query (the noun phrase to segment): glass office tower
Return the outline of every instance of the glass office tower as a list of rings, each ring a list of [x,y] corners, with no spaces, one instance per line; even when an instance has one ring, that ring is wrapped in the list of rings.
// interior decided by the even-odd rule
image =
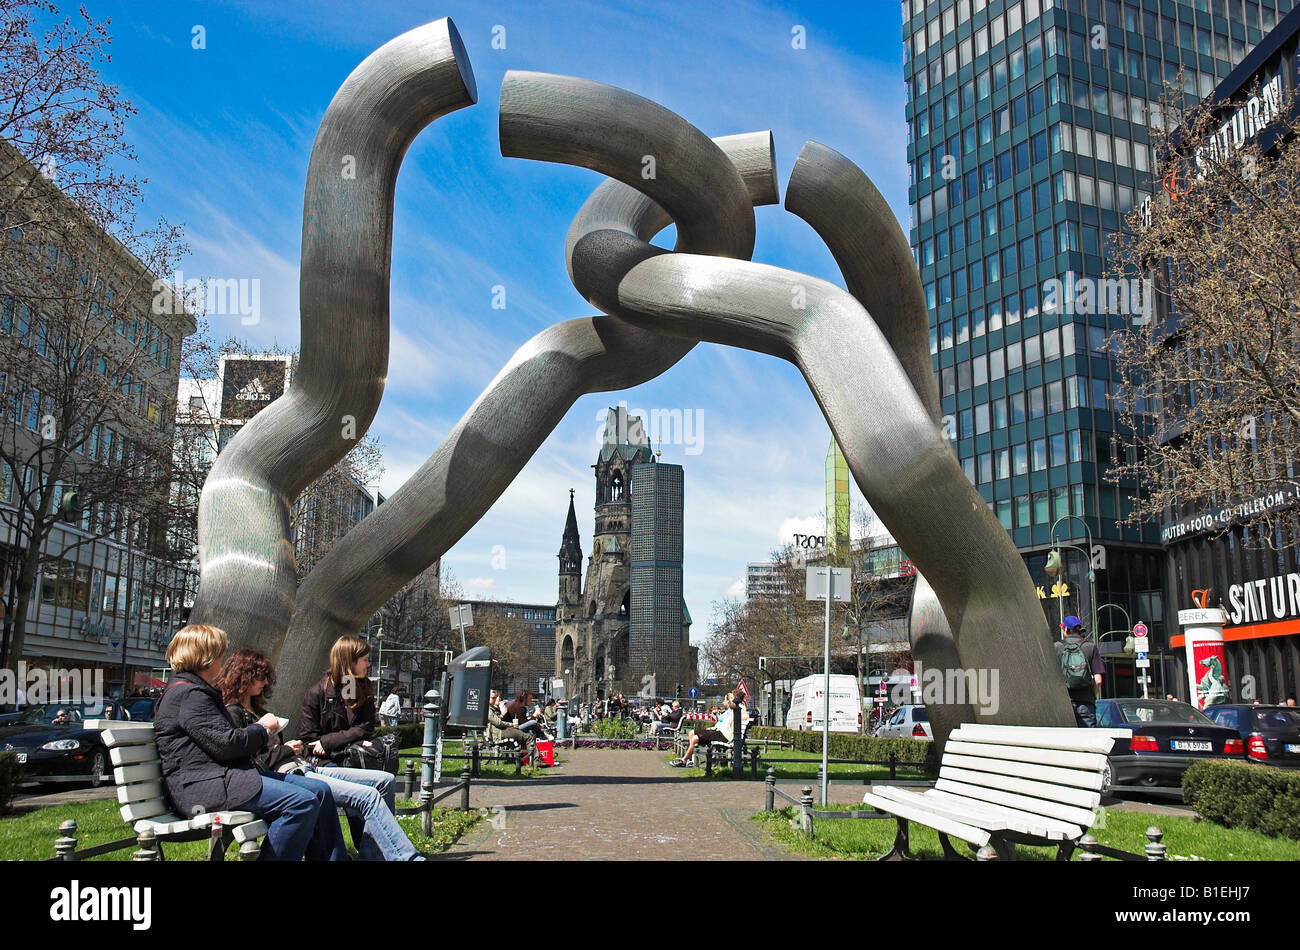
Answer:
[[[931,350],[947,426],[963,468],[1013,538],[1044,598],[1044,611],[1054,626],[1061,612],[1090,619],[1096,606],[1098,631],[1121,630],[1141,618],[1152,630],[1154,646],[1165,643],[1164,561],[1157,527],[1120,527],[1138,485],[1107,482],[1104,473],[1122,447],[1111,402],[1120,380],[1106,345],[1110,333],[1143,316],[1137,294],[1106,293],[1104,252],[1122,217],[1153,190],[1147,128],[1164,83],[1183,73],[1183,90],[1197,98],[1208,94],[1293,4],[1287,0],[902,0],[910,168],[911,242],[929,305]],[[1059,601],[1043,568],[1053,539],[1076,547],[1062,547],[1066,591]],[[1095,606],[1089,590],[1088,567],[1095,568]],[[1127,692],[1130,684],[1111,683],[1112,694]],[[1099,294],[1079,295],[1091,280]]]

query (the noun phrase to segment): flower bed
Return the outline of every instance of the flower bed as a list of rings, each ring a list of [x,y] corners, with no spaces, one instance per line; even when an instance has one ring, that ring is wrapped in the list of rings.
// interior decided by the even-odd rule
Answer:
[[[656,749],[656,743],[654,739],[647,738],[629,739],[604,739],[596,737],[580,737],[575,740],[567,740],[558,747],[591,748],[640,749]],[[665,748],[664,743],[672,743],[667,739],[660,739],[658,747],[661,751]]]

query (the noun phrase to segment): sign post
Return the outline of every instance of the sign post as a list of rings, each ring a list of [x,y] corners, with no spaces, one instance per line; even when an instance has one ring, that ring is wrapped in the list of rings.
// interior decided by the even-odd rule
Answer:
[[[1151,678],[1145,673],[1150,667],[1148,629],[1145,624],[1140,621],[1133,626],[1134,649],[1136,656],[1135,668],[1145,672],[1139,678],[1143,690],[1142,695],[1144,699],[1148,699],[1148,684]]]
[[[824,630],[824,682],[823,687],[824,711],[820,790],[822,804],[826,806],[828,799],[828,762],[830,687],[829,653],[830,637],[831,607],[834,600],[849,601],[850,573],[848,568],[808,567],[806,571],[806,600],[824,599],[826,604]]]
[[[471,604],[462,604],[449,608],[449,617],[452,626],[460,631],[462,643],[462,653],[467,650],[465,628],[473,625],[472,608]]]

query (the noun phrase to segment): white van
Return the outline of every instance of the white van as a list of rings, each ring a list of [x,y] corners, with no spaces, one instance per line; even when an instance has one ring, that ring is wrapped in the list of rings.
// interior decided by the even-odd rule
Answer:
[[[791,689],[791,703],[786,721],[786,727],[791,729],[820,731],[823,727],[825,704],[824,692],[825,674],[815,674],[795,681]],[[856,676],[842,674],[831,674],[830,679],[831,688],[829,732],[856,733],[861,732],[862,718],[862,705]]]

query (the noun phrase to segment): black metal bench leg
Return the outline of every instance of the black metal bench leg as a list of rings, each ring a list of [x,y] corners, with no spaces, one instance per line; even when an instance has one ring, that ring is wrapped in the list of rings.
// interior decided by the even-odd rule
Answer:
[[[209,843],[208,862],[223,862],[228,848],[233,841],[233,829],[222,827],[219,838],[210,838]]]
[[[947,834],[939,831],[938,836],[945,860],[969,861],[970,859],[958,853],[954,848]]]
[[[1015,844],[999,836],[996,835],[991,838],[989,843],[996,853],[999,860],[1008,861],[1016,861],[1016,851]]]
[[[880,861],[897,861],[914,859],[909,849],[908,823],[906,819],[894,815],[897,826],[895,840],[889,852],[876,860]]]
[[[1058,848],[1055,861],[1069,861],[1077,847],[1075,842],[1071,841],[1062,841]]]

